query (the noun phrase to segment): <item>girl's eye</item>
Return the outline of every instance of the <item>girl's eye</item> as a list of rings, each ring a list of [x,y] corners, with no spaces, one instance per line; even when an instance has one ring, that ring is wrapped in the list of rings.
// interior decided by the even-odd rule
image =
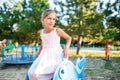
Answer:
[[[48,18],[50,20],[53,18]]]
[[[52,18],[47,18],[50,19]]]
[[[47,18],[50,20],[57,20],[54,18]]]

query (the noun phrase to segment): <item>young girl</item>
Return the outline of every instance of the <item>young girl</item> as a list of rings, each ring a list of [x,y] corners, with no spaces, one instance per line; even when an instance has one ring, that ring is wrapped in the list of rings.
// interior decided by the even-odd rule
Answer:
[[[49,9],[45,10],[42,14],[41,19],[42,24],[44,28],[44,29],[41,30],[40,34],[42,41],[42,43],[38,51],[39,55],[38,56],[31,66],[28,72],[29,79],[32,80],[51,80],[51,78],[52,78],[55,71],[57,67],[60,63],[62,60],[62,53],[64,53],[64,58],[68,59],[68,50],[71,43],[71,37],[61,29],[59,28],[54,28],[55,23],[56,19],[56,15],[55,11]],[[66,40],[66,44],[63,50],[61,47],[60,44],[60,37],[62,37]]]

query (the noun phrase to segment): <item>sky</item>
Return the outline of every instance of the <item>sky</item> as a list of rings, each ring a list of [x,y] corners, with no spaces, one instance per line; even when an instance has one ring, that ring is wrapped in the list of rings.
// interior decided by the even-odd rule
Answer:
[[[3,3],[4,2],[8,2],[9,1],[13,2],[24,1],[22,0],[0,0],[0,7]],[[49,4],[50,2],[51,8],[52,8],[56,7],[55,6],[53,2],[55,0],[48,0]],[[110,1],[108,0],[100,0],[105,2],[103,3],[106,3]],[[115,0],[110,0],[111,3],[115,2]],[[8,4],[12,6],[12,3],[9,2]],[[105,5],[104,6],[105,8]]]
[[[22,0],[0,0],[0,6],[5,2],[11,1],[11,2],[15,1],[14,2],[24,1]],[[53,0],[48,0],[48,2],[52,5],[50,6],[54,5],[53,2]],[[13,5],[11,3],[8,4]]]
[[[17,3],[15,2],[24,1],[22,0],[0,0],[0,5],[1,7],[3,3],[6,2],[7,2],[10,7],[14,6],[13,5],[12,3]],[[60,7],[59,6],[55,6],[53,2],[54,0],[48,0],[49,4],[50,2],[51,9],[54,9],[54,7],[57,7],[58,10],[60,10]],[[117,0],[101,0],[99,1],[104,1],[104,5],[105,4],[110,1],[110,3],[113,3]],[[114,11],[113,10],[114,14],[111,15],[115,16],[113,15],[117,14],[119,13]],[[105,7],[105,6],[106,5],[102,6]],[[58,0],[55,0],[56,1]],[[8,2],[9,1],[11,2]]]
[[[113,3],[117,0],[102,0],[100,1],[104,1],[104,4],[108,3],[110,1],[110,3]],[[113,15],[118,14],[118,12],[112,11],[115,13],[110,16],[115,16]],[[105,7],[105,6],[106,5],[102,6]]]
[[[11,7],[12,7],[14,3],[16,3],[20,1],[24,1],[22,0],[0,0],[0,5],[1,7],[4,2],[8,3],[8,6]]]

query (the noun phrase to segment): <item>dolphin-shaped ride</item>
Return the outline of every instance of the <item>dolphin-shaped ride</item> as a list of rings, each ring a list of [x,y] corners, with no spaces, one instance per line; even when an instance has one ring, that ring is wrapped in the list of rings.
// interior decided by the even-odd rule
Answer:
[[[84,70],[83,69],[86,63],[86,57],[84,56],[80,59],[81,58],[77,58],[76,63],[76,65],[75,65],[69,60],[63,60],[62,62],[57,68],[54,74],[54,76],[52,80],[83,80],[83,76],[84,72],[83,74]]]
[[[86,63],[86,57],[84,56],[80,59],[81,58],[77,58],[76,63],[76,65],[73,64],[70,60],[64,59],[61,63],[57,68],[55,72],[52,80],[84,80],[83,77],[84,71],[84,67]],[[28,76],[28,72],[26,75],[26,79],[24,80],[29,80]]]

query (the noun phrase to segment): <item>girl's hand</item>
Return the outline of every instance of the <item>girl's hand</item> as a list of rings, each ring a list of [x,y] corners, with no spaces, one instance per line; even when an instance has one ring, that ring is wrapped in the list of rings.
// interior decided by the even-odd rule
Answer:
[[[65,60],[66,59],[68,59],[69,58],[68,53],[68,48],[65,47],[63,50]]]

